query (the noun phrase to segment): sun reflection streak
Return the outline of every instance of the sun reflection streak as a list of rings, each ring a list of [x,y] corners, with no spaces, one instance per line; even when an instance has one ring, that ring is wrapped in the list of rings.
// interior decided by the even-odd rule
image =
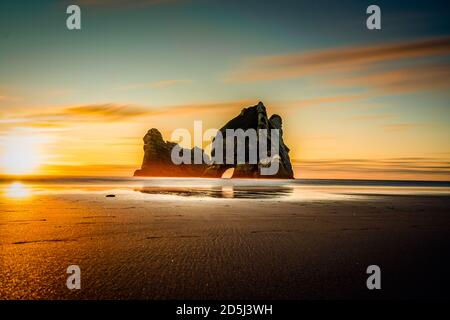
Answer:
[[[222,188],[221,189],[223,198],[234,198],[234,187],[232,186],[222,186]]]
[[[27,198],[31,196],[31,192],[29,188],[23,184],[19,182],[14,182],[5,189],[5,193],[6,197],[16,199],[20,199]]]

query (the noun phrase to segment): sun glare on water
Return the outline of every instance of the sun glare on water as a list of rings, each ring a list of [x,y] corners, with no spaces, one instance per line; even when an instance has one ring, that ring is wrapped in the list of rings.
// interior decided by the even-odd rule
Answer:
[[[39,167],[42,163],[41,146],[43,142],[41,138],[37,137],[9,136],[11,137],[6,137],[2,144],[3,149],[0,155],[0,165],[2,173],[13,175],[23,175],[36,173]]]
[[[11,198],[17,198],[15,199],[25,198],[29,197],[31,194],[30,190],[23,184],[19,182],[14,182],[6,188],[5,193],[6,197]]]

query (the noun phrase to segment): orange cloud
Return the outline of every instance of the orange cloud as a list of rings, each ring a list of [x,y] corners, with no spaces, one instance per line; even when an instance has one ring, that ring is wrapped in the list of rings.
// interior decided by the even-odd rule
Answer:
[[[0,132],[6,132],[11,128],[29,128],[52,129],[61,128],[80,123],[108,123],[124,121],[139,118],[147,118],[155,116],[169,116],[173,115],[180,116],[193,113],[200,113],[211,112],[215,114],[226,112],[240,111],[242,107],[255,104],[255,101],[247,100],[238,100],[234,101],[214,102],[190,103],[177,105],[157,106],[142,106],[111,103],[53,107],[41,108],[37,111],[29,112],[26,107],[14,115],[9,114],[7,119],[0,118],[1,127]]]
[[[100,104],[98,105],[87,105],[71,107],[65,109],[61,114],[68,115],[74,115],[85,116],[93,118],[104,118],[120,120],[122,119],[144,115],[150,111],[147,109],[142,107],[126,105],[108,104]]]
[[[308,75],[319,75],[328,74],[334,72],[350,72],[359,71],[370,66],[375,63],[405,59],[417,58],[435,56],[445,56],[450,54],[450,37],[444,37],[442,38],[413,41],[362,47],[349,47],[320,50],[282,55],[255,57],[248,60],[237,70],[232,72],[225,79],[229,81],[246,82],[264,80],[272,80],[302,77]]]
[[[3,120],[0,114],[0,135],[4,132],[8,132],[11,130],[31,130],[34,132],[39,132],[62,131],[73,125],[84,123],[98,124],[118,122],[150,114],[152,109],[139,106],[108,103],[109,104],[100,104],[52,107],[43,107],[30,112],[28,108],[23,108],[12,114],[8,114],[8,118]]]
[[[404,158],[382,159],[371,160],[367,159],[293,159],[294,170],[296,174],[296,178],[335,178],[358,179],[406,179],[439,180],[450,181],[450,162],[448,159],[436,158],[414,157],[415,158]]]
[[[440,90],[450,88],[450,64],[442,63],[444,64],[429,64],[391,70],[374,72],[361,76],[350,76],[345,78],[329,80],[329,83],[338,86],[344,86],[351,87],[364,86],[368,88],[386,92],[387,93],[401,93],[414,92],[422,90]]]
[[[233,116],[241,111],[243,107],[255,105],[259,99],[245,99],[229,101],[189,103],[173,105],[153,106],[142,106],[138,105],[110,103],[47,107],[41,107],[32,111],[28,108],[23,108],[3,119],[0,114],[0,121],[2,125],[0,132],[6,132],[13,128],[29,128],[52,131],[59,130],[81,123],[88,124],[107,124],[118,122],[137,121],[154,117],[180,117],[188,115],[200,115],[213,114],[219,122]],[[272,112],[281,112],[294,109],[319,106],[333,106],[337,104],[359,101],[366,98],[362,93],[352,95],[342,95],[319,97],[297,100],[272,101],[269,105]]]

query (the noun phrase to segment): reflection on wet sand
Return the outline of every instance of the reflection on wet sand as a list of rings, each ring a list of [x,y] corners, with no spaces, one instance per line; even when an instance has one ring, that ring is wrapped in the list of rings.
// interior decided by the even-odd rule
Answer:
[[[110,180],[38,183],[9,181],[0,185],[0,299],[206,299],[363,299],[374,297],[361,279],[369,265],[375,262],[383,266],[397,285],[383,289],[383,298],[392,299],[444,298],[448,296],[447,286],[430,291],[430,283],[438,283],[450,266],[445,262],[450,248],[448,233],[450,196],[442,193],[449,187],[420,186],[420,190],[403,186],[372,186],[306,185],[291,181],[264,181],[240,180],[236,181],[193,179]],[[82,269],[82,290],[66,290],[67,265],[79,264]],[[110,193],[117,197],[106,197]]]
[[[8,198],[20,199],[30,197],[31,193],[29,188],[23,184],[19,182],[14,182],[6,187],[4,191],[4,195]]]
[[[211,187],[145,187],[134,190],[136,191],[148,194],[173,195],[187,197],[199,197],[222,198],[231,198],[254,199],[266,199],[286,197],[293,193],[293,188],[285,186],[256,187],[230,186],[215,186]]]

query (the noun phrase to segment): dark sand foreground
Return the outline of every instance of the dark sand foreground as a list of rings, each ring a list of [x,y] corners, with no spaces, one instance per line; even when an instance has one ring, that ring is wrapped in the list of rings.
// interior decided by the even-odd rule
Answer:
[[[373,194],[339,198],[302,200],[277,198],[261,199],[232,199],[201,197],[163,196],[133,192],[116,192],[116,197],[106,198],[106,191],[79,193],[44,193],[21,199],[0,198],[0,299],[256,299],[441,298],[450,297],[449,277],[450,229],[450,197],[446,195],[381,195]],[[382,273],[382,291],[369,291],[366,287],[366,267],[372,264],[380,265]],[[73,263],[81,267],[81,290],[70,291],[66,287],[66,268]]]

